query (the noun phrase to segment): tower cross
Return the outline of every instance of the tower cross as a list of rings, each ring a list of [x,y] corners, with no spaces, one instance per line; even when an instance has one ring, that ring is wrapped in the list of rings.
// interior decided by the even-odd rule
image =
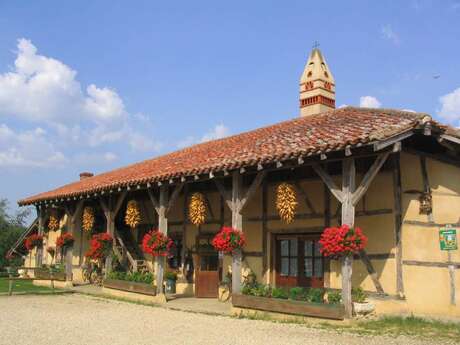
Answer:
[[[319,47],[320,45],[318,41],[315,41],[312,48],[315,49]]]

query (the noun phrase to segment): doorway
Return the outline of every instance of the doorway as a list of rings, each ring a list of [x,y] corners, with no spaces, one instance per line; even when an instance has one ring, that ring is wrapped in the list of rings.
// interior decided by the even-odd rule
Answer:
[[[212,239],[214,235],[201,235],[197,237],[197,263],[195,273],[195,296],[201,298],[218,298],[219,274],[219,258],[218,253],[211,244]]]
[[[276,285],[279,286],[293,287],[297,286],[306,287],[320,288],[324,287],[324,258],[320,252],[319,235],[313,234],[304,234],[300,235],[280,235],[276,236]]]

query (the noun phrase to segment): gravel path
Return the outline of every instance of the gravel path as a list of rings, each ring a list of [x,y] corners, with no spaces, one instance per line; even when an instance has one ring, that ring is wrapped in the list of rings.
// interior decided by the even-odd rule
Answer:
[[[403,337],[394,338],[376,337],[362,337],[355,335],[339,334],[329,331],[315,329],[293,324],[280,324],[271,322],[228,318],[176,311],[78,295],[63,295],[61,296],[28,296],[0,297],[0,344],[11,345],[37,345],[60,344],[96,345],[179,344],[197,344],[201,345],[214,344],[222,345],[257,344],[321,345],[325,344],[338,345],[380,345],[401,344],[408,345],[439,344],[438,339],[431,342]]]

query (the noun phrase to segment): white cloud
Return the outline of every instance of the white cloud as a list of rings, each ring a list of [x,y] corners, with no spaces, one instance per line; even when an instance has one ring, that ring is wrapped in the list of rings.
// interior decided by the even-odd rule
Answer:
[[[381,103],[376,97],[370,96],[363,96],[361,97],[360,98],[360,107],[371,108],[380,108],[382,104]]]
[[[45,130],[39,127],[32,130],[17,132],[4,124],[0,124],[0,166],[5,167],[30,167],[61,166],[68,161],[63,153],[56,149],[52,143],[47,140]]]
[[[1,163],[11,165],[46,166],[50,158],[43,159],[43,157],[55,157],[55,161],[63,161],[65,149],[71,152],[65,156],[73,157],[77,155],[88,156],[83,150],[93,150],[97,147],[113,150],[113,145],[122,144],[135,152],[151,152],[159,150],[160,144],[152,139],[152,124],[147,116],[140,114],[131,114],[126,111],[123,100],[114,89],[107,87],[99,87],[91,83],[84,89],[77,79],[77,72],[59,60],[39,54],[37,49],[30,40],[22,38],[18,40],[15,63],[8,72],[0,73],[0,119],[10,126],[2,129],[4,133],[8,127],[14,138],[8,143],[3,142],[1,149]],[[28,153],[33,149],[24,147],[25,138],[30,138],[33,132],[36,146],[35,151],[37,158]],[[30,126],[40,128],[45,132],[27,131],[15,131],[10,128],[29,128]],[[112,155],[100,156],[104,161],[112,161],[116,158]],[[38,160],[43,162],[38,164]]]
[[[437,111],[439,116],[450,123],[457,126],[460,125],[460,88],[459,88],[439,98],[439,102],[441,103],[441,109]]]
[[[385,39],[389,40],[396,45],[399,45],[400,43],[400,39],[399,35],[395,32],[390,24],[385,24],[387,25],[382,26],[381,31],[382,37]]]
[[[18,50],[13,70],[0,75],[0,109],[5,116],[18,117],[30,121],[38,122],[43,121],[56,123],[65,123],[78,121],[84,119],[88,121],[111,121],[121,119],[125,112],[123,102],[116,92],[108,88],[99,88],[93,84],[88,86],[85,94],[76,78],[77,72],[58,60],[37,54],[37,49],[30,40],[22,38],[18,40]]]
[[[205,142],[208,141],[223,138],[229,135],[229,130],[226,126],[222,124],[217,124],[213,129],[208,132],[201,138],[201,142]]]
[[[201,143],[209,141],[223,138],[229,135],[231,133],[230,132],[229,128],[222,124],[219,124],[207,132],[199,139],[193,136],[189,136],[179,142],[176,146],[179,148],[184,148],[192,145],[197,143]]]

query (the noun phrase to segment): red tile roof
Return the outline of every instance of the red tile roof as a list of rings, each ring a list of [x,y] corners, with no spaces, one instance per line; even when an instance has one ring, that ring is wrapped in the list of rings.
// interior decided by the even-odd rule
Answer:
[[[374,141],[386,139],[419,126],[427,118],[428,114],[393,110],[346,107],[313,116],[298,118],[225,138],[199,144],[171,153],[91,177],[19,201],[20,206],[50,199],[73,197],[129,185],[167,180],[174,178],[232,169],[294,158],[302,155],[341,150],[348,146],[352,148]],[[439,126],[443,132],[448,127]]]

